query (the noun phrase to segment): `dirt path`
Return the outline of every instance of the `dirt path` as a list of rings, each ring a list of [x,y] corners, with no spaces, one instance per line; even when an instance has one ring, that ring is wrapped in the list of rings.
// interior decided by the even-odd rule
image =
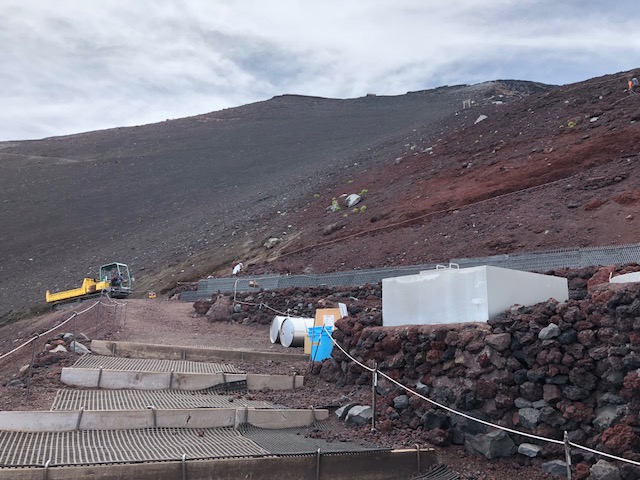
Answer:
[[[113,306],[101,304],[69,321],[57,331],[42,337],[36,344],[38,350],[30,388],[30,398],[26,397],[26,379],[28,372],[19,373],[20,367],[29,363],[33,346],[28,345],[0,363],[0,407],[4,410],[49,410],[58,389],[67,387],[59,381],[61,368],[72,364],[78,358],[74,353],[56,354],[45,352],[44,343],[54,340],[59,332],[86,332],[92,338],[148,343],[247,349],[259,351],[280,351],[302,353],[303,348],[286,348],[269,342],[269,325],[228,323],[211,323],[204,317],[195,317],[192,304],[159,299],[151,300],[130,300],[125,307],[117,307],[121,313],[115,315]],[[250,372],[286,374],[294,372],[305,375],[305,386],[297,391],[251,392],[246,398],[265,400],[295,408],[337,406],[352,402],[370,404],[371,386],[338,385],[327,383],[318,376],[310,374],[308,362],[282,363],[263,363],[233,362],[238,367]],[[520,457],[490,462],[477,455],[465,452],[463,447],[453,446],[445,448],[436,447],[440,463],[445,463],[464,480],[501,480],[520,477],[530,480],[547,480],[552,478],[540,470],[539,461],[532,462]],[[332,440],[366,440],[384,446],[400,448],[415,448],[416,444],[428,447],[418,431],[397,430],[386,433],[372,432],[369,425],[357,427],[347,427],[323,434]],[[74,315],[72,310],[45,315],[0,328],[0,356],[37,333],[41,333]],[[25,383],[18,387],[8,387],[6,383],[18,379]]]

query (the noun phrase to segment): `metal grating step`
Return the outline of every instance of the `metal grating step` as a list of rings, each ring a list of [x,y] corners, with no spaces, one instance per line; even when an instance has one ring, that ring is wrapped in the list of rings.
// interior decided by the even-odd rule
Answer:
[[[455,473],[450,470],[446,465],[441,465],[435,466],[425,474],[414,478],[411,480],[459,480],[459,476]]]
[[[227,395],[210,394],[197,392],[188,392],[176,390],[83,390],[59,389],[50,410],[55,411],[79,410],[83,408],[87,410],[138,410],[145,409],[151,405],[159,409],[219,408],[236,408],[245,406],[259,408],[281,408],[277,405],[264,401],[257,401],[242,399],[232,399]]]
[[[318,449],[325,453],[350,452],[385,451],[391,450],[381,448],[369,443],[345,442],[341,441],[331,442],[323,439],[306,437],[310,430],[309,428],[295,428],[274,430],[261,428],[246,424],[241,427],[242,434],[273,454],[282,455],[290,455],[310,453],[316,453]]]
[[[89,354],[81,357],[74,363],[73,368],[100,368],[112,370],[156,372],[197,373],[242,373],[238,368],[232,365],[215,363],[198,362],[179,360],[143,359],[123,358]]]
[[[212,394],[224,395],[222,394],[244,393],[248,393],[248,386],[246,380],[238,380],[240,381],[235,381],[223,383],[204,389],[195,392],[205,395]]]
[[[267,451],[233,428],[195,429],[169,428],[122,430],[92,430],[65,432],[44,432],[36,433],[0,431],[0,466],[42,466],[49,460],[51,465],[81,465],[156,461],[181,459],[184,453],[189,459],[212,458],[223,458],[268,455]]]

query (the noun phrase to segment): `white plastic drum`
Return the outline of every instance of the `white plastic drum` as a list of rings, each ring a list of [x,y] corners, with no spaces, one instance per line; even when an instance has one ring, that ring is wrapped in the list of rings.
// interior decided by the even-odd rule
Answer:
[[[304,346],[304,338],[307,333],[307,329],[313,326],[314,322],[314,318],[294,317],[287,317],[282,323],[280,330],[280,341],[283,346],[288,347],[297,347]]]
[[[270,327],[270,339],[271,343],[278,343],[280,340],[280,329],[282,324],[284,320],[289,318],[284,316],[275,316],[272,320]]]

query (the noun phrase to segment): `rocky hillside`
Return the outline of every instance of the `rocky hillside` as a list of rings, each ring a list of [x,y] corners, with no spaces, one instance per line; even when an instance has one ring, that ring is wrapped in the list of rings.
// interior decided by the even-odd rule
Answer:
[[[99,264],[117,259],[131,265],[139,291],[168,289],[177,283],[212,275],[228,275],[234,263],[242,260],[248,272],[313,272],[446,261],[451,258],[545,249],[635,242],[640,194],[638,175],[640,97],[625,92],[627,72],[554,88],[529,82],[499,81],[472,86],[445,87],[393,97],[370,96],[348,100],[285,96],[238,108],[146,126],[117,129],[36,141],[0,144],[0,223],[9,226],[0,233],[0,315],[40,302],[46,288],[57,290],[77,286],[84,275],[92,276]],[[344,204],[344,194],[361,193],[361,203],[348,209]]]
[[[84,276],[94,276],[98,265],[116,260],[128,263],[135,273],[139,291],[158,289],[177,280],[194,278],[233,264],[238,258],[254,256],[266,239],[288,232],[292,236],[299,233],[290,226],[293,212],[317,191],[328,191],[327,182],[342,181],[345,170],[356,173],[364,166],[372,167],[396,155],[409,136],[418,133],[429,143],[453,126],[461,126],[463,117],[455,115],[466,99],[474,106],[516,100],[531,92],[546,91],[551,87],[527,82],[490,82],[482,85],[446,87],[391,97],[369,96],[348,101],[287,95],[249,105],[193,117],[137,127],[115,129],[34,141],[0,143],[0,308],[0,315],[42,301],[45,289],[57,290],[76,287]]]
[[[625,92],[625,74],[618,74],[560,87],[528,96],[519,101],[503,105],[494,103],[458,113],[461,124],[444,130],[437,138],[423,136],[419,130],[408,135],[400,149],[376,166],[344,171],[332,189],[318,191],[319,197],[308,200],[291,222],[299,233],[295,240],[283,243],[279,259],[260,265],[262,270],[333,271],[345,269],[441,262],[450,259],[561,248],[636,243],[640,210],[640,96]],[[333,198],[340,199],[342,194],[362,193],[363,199],[358,208],[327,212]]]

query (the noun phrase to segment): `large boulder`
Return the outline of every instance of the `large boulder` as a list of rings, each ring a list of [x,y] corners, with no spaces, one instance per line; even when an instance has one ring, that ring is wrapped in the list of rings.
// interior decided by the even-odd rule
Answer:
[[[226,321],[230,322],[232,319],[232,304],[231,299],[223,295],[219,295],[215,301],[206,314],[207,319],[211,322],[221,322]]]
[[[206,315],[209,310],[213,304],[213,300],[209,299],[199,299],[194,302],[193,307],[195,310],[196,315]]]
[[[599,460],[596,464],[591,467],[589,480],[622,480],[621,478],[619,469],[613,464],[605,460]]]
[[[467,451],[478,453],[489,459],[504,457],[508,457],[514,454],[517,450],[516,445],[506,432],[500,430],[496,430],[487,434],[469,435],[465,435],[465,447]]]
[[[80,343],[75,341],[72,341],[69,345],[69,350],[77,354],[82,355],[91,353],[91,352],[87,347]]]
[[[546,462],[541,465],[542,470],[552,475],[560,477],[567,478],[567,465],[565,461],[559,460],[553,460]]]
[[[605,430],[602,434],[601,440],[605,451],[615,455],[621,456],[628,452],[634,452],[640,445],[640,439],[631,426],[624,424],[619,424]]]

